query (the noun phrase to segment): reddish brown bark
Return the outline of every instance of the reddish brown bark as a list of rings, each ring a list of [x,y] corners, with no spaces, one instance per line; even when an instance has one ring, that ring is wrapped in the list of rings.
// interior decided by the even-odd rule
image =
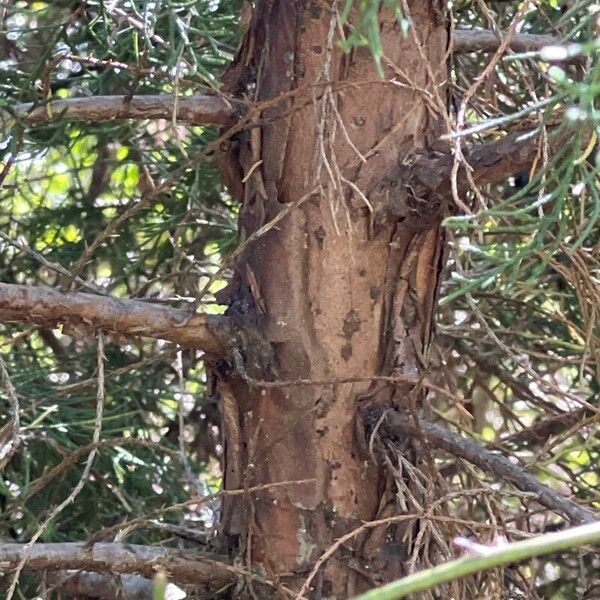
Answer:
[[[239,227],[243,239],[278,215],[286,203],[299,203],[290,214],[247,250],[238,265],[236,282],[230,287],[230,314],[254,314],[275,353],[271,373],[250,375],[275,379],[309,378],[334,381],[345,377],[390,374],[419,378],[429,339],[443,243],[438,220],[429,220],[425,226],[395,218],[374,221],[366,196],[377,214],[391,195],[376,193],[382,176],[417,151],[426,149],[442,132],[439,114],[427,99],[443,93],[447,36],[441,0],[409,2],[414,31],[404,39],[391,12],[381,9],[380,22],[385,56],[408,76],[411,84],[395,85],[378,79],[369,49],[359,48],[346,56],[338,49],[339,24],[328,3],[260,1],[237,58],[225,79],[229,93],[274,103],[261,114],[266,123],[238,137],[222,156],[222,175],[243,202]],[[397,512],[395,491],[381,466],[375,465],[364,449],[356,419],[359,404],[406,405],[409,388],[355,383],[280,388],[248,386],[238,371],[220,372],[226,443],[225,485],[228,489],[275,481],[315,478],[315,483],[256,494],[246,503],[224,503],[223,529],[252,563],[297,590],[315,559],[338,537],[363,521]],[[399,531],[396,537],[388,530],[358,539],[356,544],[333,557],[314,581],[313,595],[343,598],[399,574],[407,551]],[[392,69],[386,69],[386,80],[395,77]]]

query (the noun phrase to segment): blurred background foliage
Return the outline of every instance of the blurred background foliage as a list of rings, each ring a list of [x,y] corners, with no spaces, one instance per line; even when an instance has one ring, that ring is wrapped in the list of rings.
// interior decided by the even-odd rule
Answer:
[[[60,121],[33,129],[7,118],[16,102],[43,103],[52,98],[118,94],[189,94],[218,88],[218,78],[236,51],[241,3],[228,0],[102,0],[41,2],[0,0],[0,255],[0,280],[150,299],[184,307],[192,303],[236,242],[236,206],[220,183],[208,148],[217,131],[168,121],[91,124]],[[502,184],[470,192],[473,215],[449,218],[450,257],[432,354],[433,377],[446,394],[432,393],[431,404],[440,419],[513,457],[558,490],[599,507],[597,421],[600,341],[597,321],[600,302],[598,215],[600,206],[595,138],[582,144],[597,127],[599,6],[588,0],[536,0],[518,25],[521,33],[548,33],[580,45],[577,61],[551,63],[541,53],[506,53],[472,93],[468,90],[493,56],[482,52],[452,56],[449,112],[453,118],[464,108],[465,127],[488,122],[481,131],[460,138],[463,151],[476,142],[498,139],[508,131],[542,128],[542,141],[567,127],[573,135],[554,156],[542,144],[534,173],[517,173]],[[129,542],[182,544],[181,531],[209,532],[215,516],[210,507],[162,510],[199,493],[220,488],[218,405],[198,352],[182,352],[166,342],[112,339],[106,346],[106,405],[100,452],[83,493],[53,521],[42,538],[47,541],[85,540],[103,528],[144,514],[150,517],[126,535]],[[0,353],[20,399],[23,443],[0,477],[0,538],[25,542],[79,481],[85,454],[72,462],[73,453],[92,440],[97,382],[95,342],[58,329],[3,325],[0,330]],[[490,523],[502,534],[508,527],[539,533],[561,525],[559,519],[529,509],[531,499],[486,478],[485,474],[441,456],[438,463],[450,489],[458,491],[452,510],[463,519]],[[600,565],[594,556],[569,554],[498,572],[484,586],[505,585],[513,598],[593,598]],[[454,27],[508,30],[522,2],[455,0],[450,6]],[[87,287],[56,271],[54,264],[70,270],[113,219],[144,198],[154,183],[173,176],[169,191],[148,203],[102,243],[79,272]],[[341,7],[363,11],[362,30],[351,31],[346,47],[368,43],[379,62],[373,18],[382,2],[361,2]],[[185,416],[182,434],[194,478],[185,473],[179,455],[178,406]],[[10,421],[10,398],[1,392],[0,427]],[[201,301],[206,312],[223,310],[209,293]],[[404,24],[403,3],[385,2]],[[37,585],[36,579],[23,578],[22,598]],[[230,274],[226,270],[210,289],[213,294]],[[487,489],[477,496],[458,493],[476,487]],[[482,532],[474,527],[470,534],[482,540]]]
[[[0,233],[0,281],[87,290],[50,267],[57,264],[70,269],[109,222],[147,195],[152,185],[176,174],[167,192],[149,203],[102,244],[79,274],[96,291],[122,297],[141,297],[186,307],[220,264],[222,255],[236,240],[236,208],[222,187],[210,158],[196,159],[216,136],[216,131],[169,122],[55,123],[31,129],[9,120],[10,107],[19,102],[43,103],[51,98],[120,94],[176,93],[183,95],[215,88],[219,74],[232,58],[237,45],[239,4],[231,1],[206,2],[161,0],[154,2],[73,1],[51,2],[12,2],[0,2],[0,119],[4,121],[0,146]],[[199,492],[216,491],[220,486],[218,410],[199,355],[186,350],[179,357],[173,345],[148,339],[123,340],[113,338],[106,346],[106,398],[101,447],[90,480],[74,503],[49,526],[43,541],[86,540],[99,529],[188,499]],[[87,453],[82,453],[75,464],[68,464],[71,454],[92,441],[97,381],[95,340],[70,336],[66,330],[2,326],[0,351],[20,400],[23,443],[0,478],[0,536],[4,539],[28,540],[54,506],[64,500],[78,481]],[[161,521],[193,529],[198,536],[213,522],[212,510],[193,506],[161,517]],[[191,483],[184,474],[177,449],[179,434],[177,414],[180,402],[185,416],[184,439],[198,484]],[[130,532],[127,541],[150,543],[172,537],[149,520],[142,530]],[[203,298],[205,311],[221,311],[210,294]],[[2,396],[1,425],[11,419],[6,397]],[[44,479],[55,465],[62,465],[50,479]]]

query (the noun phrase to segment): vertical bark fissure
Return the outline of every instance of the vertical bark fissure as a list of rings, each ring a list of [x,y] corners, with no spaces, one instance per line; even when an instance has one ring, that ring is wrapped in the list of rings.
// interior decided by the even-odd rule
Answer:
[[[237,265],[235,278],[229,288],[231,307],[256,313],[275,356],[273,379],[336,379],[394,373],[418,379],[425,359],[436,287],[441,239],[437,225],[423,230],[396,219],[379,220],[374,231],[372,214],[359,190],[369,195],[389,171],[440,134],[439,125],[432,122],[421,91],[443,83],[446,30],[435,18],[438,0],[409,2],[414,27],[424,46],[420,52],[411,36],[403,38],[391,10],[380,10],[381,34],[386,56],[414,78],[414,88],[378,81],[368,49],[358,48],[345,57],[329,39],[336,2],[265,0],[259,3],[236,60],[224,79],[229,92],[274,102],[262,114],[267,123],[237,136],[235,153],[228,148],[221,161],[224,180],[243,202],[240,217],[240,234],[247,236],[316,187],[321,189],[248,249]],[[224,503],[222,523],[226,533],[252,561],[252,566],[298,590],[311,564],[333,541],[363,521],[400,511],[393,482],[381,465],[374,464],[355,432],[358,405],[368,403],[387,405],[406,403],[412,388],[352,383],[281,388],[248,386],[233,370],[224,369],[220,375],[227,402],[225,467],[227,487],[314,477],[314,483],[260,492],[243,505],[238,501]],[[314,583],[313,597],[346,597],[398,574],[399,554],[408,557],[410,528],[376,531],[334,555]],[[439,77],[433,81],[420,53],[424,51]],[[280,95],[295,88],[308,90],[296,97],[277,100]],[[376,212],[385,207],[377,193],[368,198]],[[403,191],[391,189],[385,195],[392,199]],[[416,460],[408,444],[407,457]]]

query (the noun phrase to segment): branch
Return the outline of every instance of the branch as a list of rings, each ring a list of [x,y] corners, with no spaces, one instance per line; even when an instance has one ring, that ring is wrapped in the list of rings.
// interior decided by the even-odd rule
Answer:
[[[58,573],[47,578],[51,585],[55,586],[62,592],[71,596],[96,598],[100,600],[113,600],[117,598],[121,600],[151,600],[153,596],[153,583],[150,579],[136,575],[125,574],[121,575],[109,575],[87,571],[79,572],[70,571]],[[167,587],[166,598],[178,598],[183,599],[188,595],[175,584],[169,583]]]
[[[396,164],[367,194],[376,211],[375,220],[376,224],[384,222],[392,217],[418,229],[437,227],[454,203],[451,190],[451,179],[454,157],[450,152],[435,156],[421,156],[411,165]],[[516,173],[530,170],[539,153],[539,135],[537,131],[520,132],[507,135],[501,140],[479,144],[469,152],[464,151],[465,159],[472,170],[471,176],[476,185],[482,185],[499,182]],[[548,136],[548,149],[550,154],[554,153],[572,137],[572,132],[567,130]],[[462,163],[457,174],[458,193],[462,195],[470,190],[470,183]]]
[[[145,336],[164,339],[189,347],[198,348],[209,354],[223,355],[234,342],[233,328],[226,317],[218,315],[192,314],[184,310],[137,300],[121,299],[78,292],[65,293],[48,288],[0,283],[0,322],[31,322],[44,326],[54,326],[58,323],[66,323],[70,325],[105,329],[107,333],[115,332],[126,335]]]
[[[541,483],[532,475],[502,455],[495,454],[474,441],[463,437],[431,422],[419,420],[418,427],[409,413],[388,411],[379,430],[380,434],[387,437],[406,436],[418,438],[422,433],[430,444],[476,466],[490,476],[512,483],[519,490],[535,494],[538,502],[543,506],[553,511],[564,514],[573,523],[586,523],[599,519],[593,511],[581,506]],[[365,422],[375,423],[382,411],[370,409],[365,415]]]
[[[588,407],[582,407],[571,411],[545,418],[535,422],[530,426],[515,433],[507,435],[499,440],[500,445],[513,444],[522,445],[520,444],[530,445],[546,443],[550,437],[563,433],[580,422],[594,414]]]
[[[164,571],[173,582],[199,584],[218,589],[235,582],[237,576],[235,568],[217,558],[202,554],[184,552],[168,548],[116,543],[97,543],[91,546],[83,542],[64,543],[36,544],[29,548],[27,544],[9,543],[0,544],[0,563],[4,572],[16,568],[21,560],[26,556],[25,569],[32,571],[83,570],[111,574],[127,574],[136,573],[151,579],[158,571]]]
[[[539,151],[539,137],[537,132],[526,132],[522,131],[507,135],[499,141],[483,143],[474,147],[466,156],[466,161],[473,170],[473,178],[476,184],[481,185],[499,182],[509,176],[522,171],[529,171]],[[420,183],[432,182],[432,176],[435,182],[435,189],[442,189],[450,184],[451,173],[454,157],[449,155],[439,158],[419,160],[414,172],[417,179]],[[563,132],[562,135],[548,136],[548,150],[551,155],[558,150],[571,136],[573,132]],[[466,191],[468,187],[468,182],[464,168],[460,168],[458,178],[459,191]]]
[[[177,120],[183,123],[208,125],[212,124],[224,126],[230,125],[243,108],[239,101],[225,96],[198,94],[191,96],[175,96],[169,94],[139,95],[129,97],[121,95],[109,96],[79,97],[53,100],[37,107],[34,103],[21,103],[13,106],[7,111],[13,116],[24,120],[30,125],[41,125],[63,118],[93,122],[101,122],[119,119],[172,119],[174,111]],[[454,33],[452,50],[456,53],[493,52],[497,50],[502,40],[494,31],[481,29],[457,29]],[[560,39],[546,34],[519,34],[514,34],[509,47],[516,52],[538,51],[547,46],[564,46]],[[581,57],[570,54],[563,62],[580,61]],[[561,62],[560,58],[552,62]]]
[[[482,29],[456,29],[453,38],[453,53],[493,52],[497,51],[502,41],[502,36],[498,36],[494,31]],[[549,46],[565,46],[564,42],[558,38],[551,35],[543,34],[515,33],[512,37],[509,47],[513,52],[535,52]],[[573,60],[577,57],[571,57],[564,60]]]
[[[99,96],[53,100],[48,103],[34,108],[34,103],[24,103],[13,106],[10,111],[15,117],[25,120],[29,125],[40,125],[64,118],[94,122],[100,122],[118,119],[172,119],[175,110],[177,120],[183,123],[227,125],[231,123],[240,109],[240,103],[223,97],[199,94],[191,96],[164,95],[133,96],[129,99],[125,96]]]

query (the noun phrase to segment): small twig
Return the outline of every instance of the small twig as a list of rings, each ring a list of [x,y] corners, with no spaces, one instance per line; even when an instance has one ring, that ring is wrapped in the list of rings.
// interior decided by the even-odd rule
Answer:
[[[333,542],[321,555],[315,562],[311,571],[294,600],[301,600],[309,589],[311,583],[324,563],[328,560],[345,544],[368,530],[414,519],[431,521],[479,528],[479,529],[497,531],[495,527],[489,524],[466,520],[453,516],[433,514],[434,509],[439,505],[447,501],[449,497],[470,496],[479,496],[490,493],[490,489],[480,489],[458,491],[438,499],[429,509],[426,513],[411,512],[366,522],[345,534]],[[517,535],[521,533],[511,529],[510,533]]]
[[[182,351],[178,350],[175,362],[175,367],[178,377],[180,392],[179,390],[180,397],[178,403],[178,424],[179,458],[183,468],[186,478],[196,492],[197,495],[201,496],[206,494],[205,488],[193,472],[187,454],[184,436],[184,415],[183,408],[185,393],[185,384],[183,372]]]
[[[84,288],[101,295],[107,295],[106,290],[86,281],[72,273],[61,265],[48,260],[41,254],[30,247],[18,241],[13,239],[5,233],[0,231],[0,238],[11,245],[32,257],[45,267],[69,278],[73,280]]]
[[[101,530],[92,536],[91,540],[88,542],[88,546],[92,546],[96,542],[93,540],[100,539],[111,538],[124,528],[130,531],[158,517],[163,517],[165,513],[185,508],[191,505],[201,505],[224,496],[241,496],[251,494],[262,491],[295,485],[303,485],[316,482],[314,478],[298,480],[290,480],[258,485],[246,489],[226,490],[222,490],[216,493],[189,499],[185,501],[160,508],[146,515],[135,518]]]
[[[20,411],[19,400],[15,389],[13,385],[4,361],[0,356],[0,371],[3,383],[8,396],[12,412],[12,420],[4,426],[11,429],[9,441],[8,439],[0,449],[0,470],[9,462],[17,450],[21,440]],[[2,432],[7,431],[3,428]]]
[[[319,189],[315,188],[307,193],[298,200],[294,202],[290,203],[268,222],[251,234],[248,238],[238,245],[234,251],[225,259],[213,275],[209,279],[199,293],[194,306],[197,307],[212,285],[225,269],[229,267],[239,256],[243,254],[248,247],[259,239],[260,239],[270,231],[291,212],[302,205],[305,201],[312,197]]]

